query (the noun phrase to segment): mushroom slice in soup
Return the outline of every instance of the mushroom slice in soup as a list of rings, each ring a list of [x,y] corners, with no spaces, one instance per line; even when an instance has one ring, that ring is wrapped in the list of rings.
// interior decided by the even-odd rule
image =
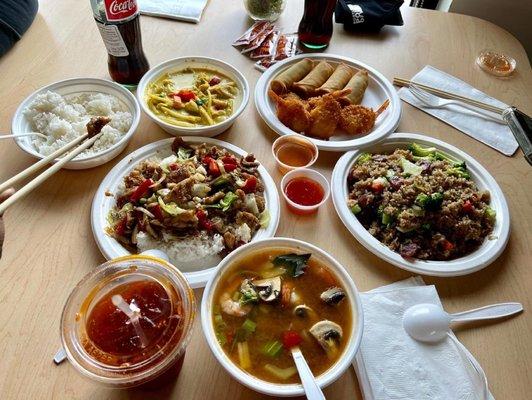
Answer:
[[[308,317],[309,313],[313,312],[313,310],[311,308],[304,304],[303,304],[296,306],[294,309],[294,314],[299,317],[304,318]]]
[[[331,287],[323,292],[320,296],[321,299],[325,302],[330,305],[336,305],[340,303],[345,297],[346,295],[342,288],[336,287]]]
[[[337,344],[343,336],[343,331],[340,325],[328,320],[323,320],[318,322],[311,327],[309,331],[327,353],[332,353],[336,352],[337,348]]]
[[[261,299],[266,302],[270,302],[277,299],[279,297],[281,289],[281,279],[279,276],[271,278],[255,281],[253,283],[254,287],[258,290],[258,294]]]

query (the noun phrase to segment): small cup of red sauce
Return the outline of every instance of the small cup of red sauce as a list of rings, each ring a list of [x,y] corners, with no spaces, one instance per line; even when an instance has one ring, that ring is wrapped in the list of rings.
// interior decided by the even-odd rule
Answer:
[[[320,173],[314,170],[305,168],[298,168],[287,173],[283,178],[281,182],[281,188],[284,197],[290,210],[299,215],[315,213],[321,205],[326,202],[330,194],[330,186],[326,178]]]
[[[194,294],[182,273],[166,261],[146,255],[135,255],[112,260],[95,269],[81,280],[69,296],[61,316],[61,339],[69,361],[81,374],[107,386],[118,388],[141,386],[145,388],[158,388],[163,384],[176,379],[182,367],[186,348],[190,340],[196,311]]]
[[[299,134],[283,135],[275,140],[272,146],[272,152],[277,164],[278,168],[282,174],[295,169],[309,167],[314,164],[318,157],[319,151],[316,145],[309,139]]]

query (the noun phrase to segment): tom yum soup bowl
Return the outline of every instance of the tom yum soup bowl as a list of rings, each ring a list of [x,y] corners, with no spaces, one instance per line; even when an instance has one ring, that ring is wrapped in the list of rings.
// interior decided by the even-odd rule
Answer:
[[[326,252],[306,242],[288,238],[271,238],[254,242],[243,246],[226,257],[220,264],[216,273],[207,284],[203,296],[201,310],[202,327],[208,344],[215,357],[231,376],[244,385],[258,392],[278,397],[300,396],[305,394],[288,348],[298,344],[321,388],[335,382],[349,366],[360,344],[363,327],[363,314],[358,290],[344,267]]]
[[[181,57],[161,63],[149,70],[140,81],[137,88],[137,99],[146,115],[168,133],[177,136],[196,136],[213,137],[229,129],[245,108],[249,100],[249,85],[244,76],[234,67],[229,64],[217,59],[205,57]]]

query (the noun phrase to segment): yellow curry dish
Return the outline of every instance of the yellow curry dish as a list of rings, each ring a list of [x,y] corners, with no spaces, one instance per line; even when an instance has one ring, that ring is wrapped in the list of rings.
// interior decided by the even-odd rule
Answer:
[[[178,71],[163,74],[148,85],[146,89],[145,100],[148,107],[160,120],[172,125],[191,128],[215,125],[229,118],[234,113],[235,105],[241,95],[240,90],[235,82],[221,72],[205,68],[193,68],[189,67]]]

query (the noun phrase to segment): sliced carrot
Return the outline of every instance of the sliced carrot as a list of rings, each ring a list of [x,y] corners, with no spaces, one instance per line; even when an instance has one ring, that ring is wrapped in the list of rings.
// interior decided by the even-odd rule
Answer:
[[[290,303],[290,299],[293,287],[292,284],[291,284],[287,282],[283,282],[281,288],[281,306],[283,307],[287,307]]]

